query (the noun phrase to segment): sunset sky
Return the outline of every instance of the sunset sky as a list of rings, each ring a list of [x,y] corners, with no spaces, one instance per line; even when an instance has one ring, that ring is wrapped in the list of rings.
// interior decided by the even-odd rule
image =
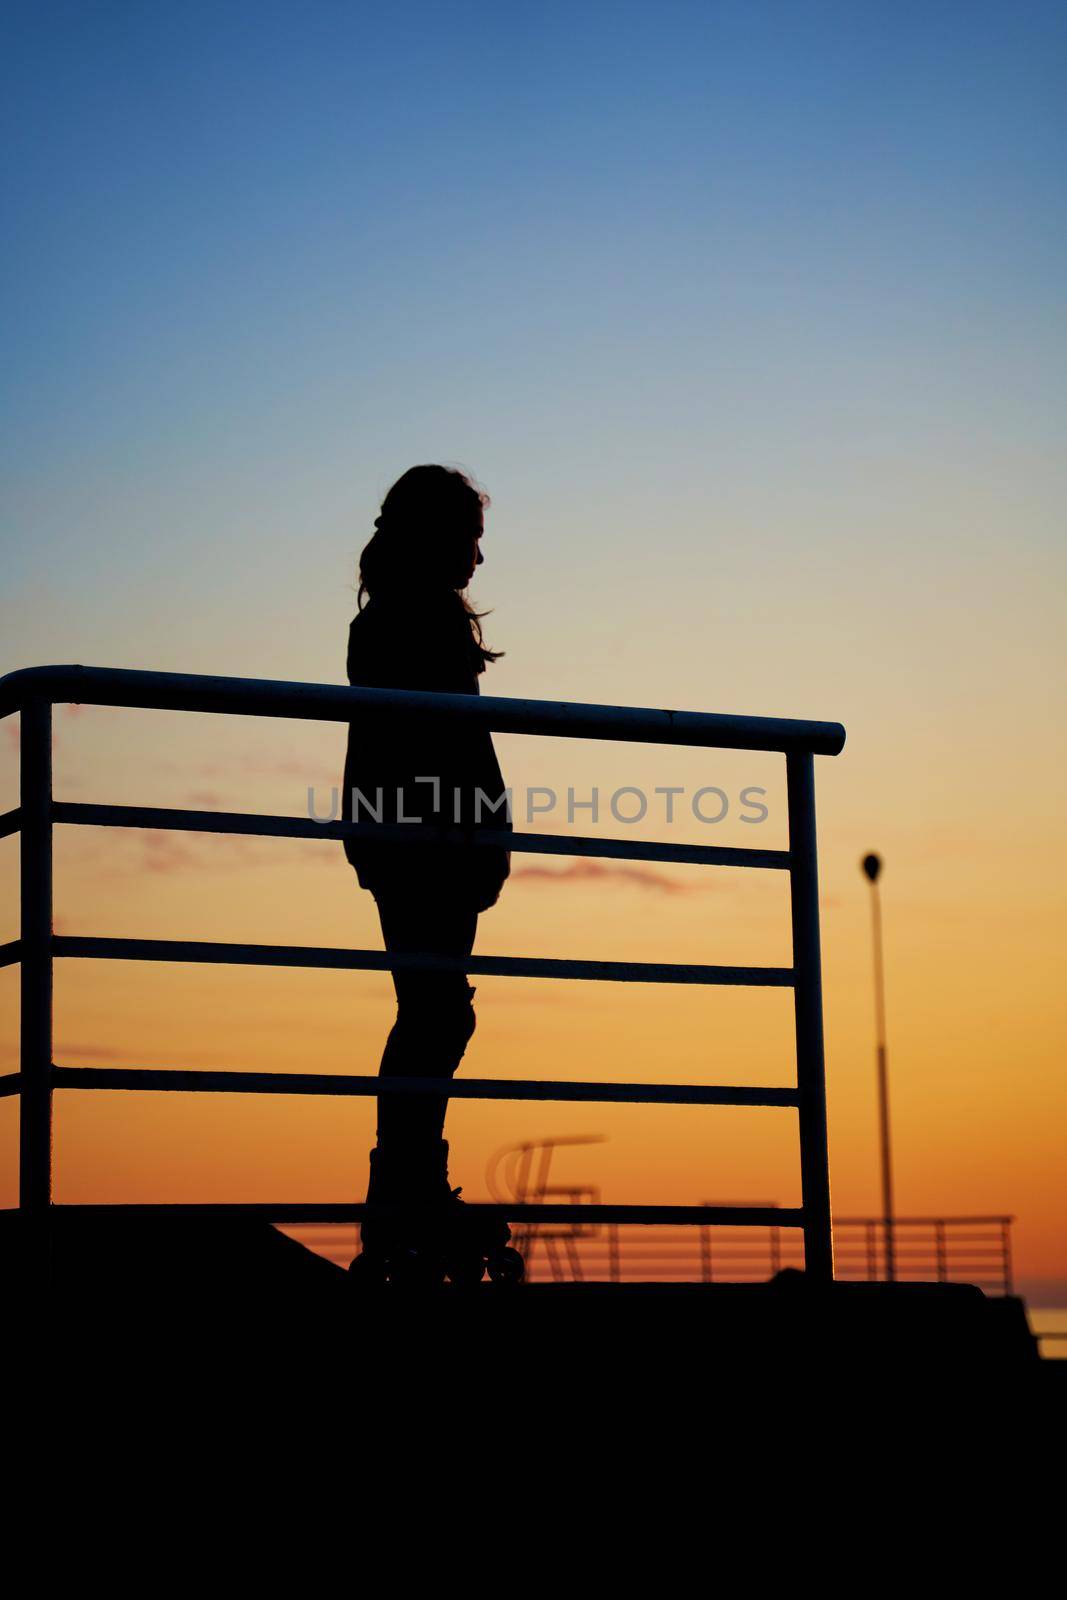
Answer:
[[[839,1213],[873,1213],[878,1193],[869,913],[860,856],[883,853],[896,1200],[902,1214],[1013,1213],[1021,1286],[1067,1304],[1063,907],[1065,15],[1062,5],[951,0],[367,5],[239,0],[146,6],[17,1],[5,7],[2,110],[5,178],[2,670],[59,661],[342,683],[358,556],[388,485],[415,461],[461,463],[492,495],[475,599],[502,659],[483,678],[484,693],[841,720],[849,732],[843,755],[817,762],[833,1201]],[[65,962],[56,973],[58,1063],[374,1071],[393,1008],[387,975]],[[58,1199],[360,1199],[374,1120],[370,1101],[64,1094],[57,1098]],[[56,835],[58,930],[377,947],[377,918],[336,845],[63,830]],[[789,1084],[794,1071],[789,993],[477,978],[479,1025],[462,1070],[473,1075]],[[696,868],[628,870],[516,855],[512,881],[478,932],[480,952],[787,965],[790,932],[784,875]],[[476,1197],[490,1150],[527,1135],[605,1132],[608,1142],[572,1158],[568,1175],[617,1201],[800,1200],[794,1117],[786,1111],[459,1103],[449,1113],[457,1180]],[[341,727],[60,707],[55,722],[58,797],[303,814],[307,789],[341,782]],[[729,844],[785,844],[781,758],[503,737],[496,742],[508,782],[557,788],[767,787],[768,821],[599,823],[600,832]],[[0,971],[2,1071],[17,1061],[17,968]],[[17,840],[0,842],[5,939],[17,935]],[[0,806],[17,798],[17,718],[0,724]],[[7,1203],[14,1196],[17,1105],[0,1103]],[[562,811],[532,826],[567,831]]]

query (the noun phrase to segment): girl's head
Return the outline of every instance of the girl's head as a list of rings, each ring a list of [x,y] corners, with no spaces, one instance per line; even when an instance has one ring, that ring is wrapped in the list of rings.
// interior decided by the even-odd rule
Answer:
[[[375,532],[360,558],[358,601],[361,609],[367,598],[392,598],[403,603],[405,595],[415,590],[444,589],[458,592],[469,620],[479,671],[499,655],[484,648],[479,616],[462,595],[483,558],[480,550],[484,512],[490,498],[459,470],[439,465],[419,465],[408,470],[388,490],[375,523]]]

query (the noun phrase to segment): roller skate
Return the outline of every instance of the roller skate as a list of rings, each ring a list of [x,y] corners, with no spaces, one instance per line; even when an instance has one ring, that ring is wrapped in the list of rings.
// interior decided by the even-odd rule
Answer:
[[[461,1188],[450,1188],[447,1172],[448,1143],[441,1140],[437,1161],[436,1179],[442,1199],[441,1225],[442,1251],[449,1280],[457,1286],[467,1286],[479,1283],[487,1271],[491,1282],[521,1284],[525,1270],[522,1256],[510,1245],[511,1231],[506,1219],[485,1214],[481,1209],[467,1206],[461,1199]]]
[[[367,1286],[388,1283],[427,1287],[447,1280],[460,1287],[479,1283],[487,1270],[493,1282],[521,1283],[525,1267],[519,1253],[508,1245],[512,1233],[505,1219],[487,1217],[462,1202],[459,1189],[450,1188],[447,1173],[448,1143],[437,1139],[428,1148],[379,1146],[370,1154],[371,1175],[361,1233],[362,1253],[349,1265],[352,1278]]]
[[[361,1253],[350,1263],[349,1272],[361,1285],[372,1286],[389,1282],[427,1285],[444,1281],[444,1261],[428,1223],[428,1214],[432,1212],[432,1197],[427,1184],[425,1159],[417,1160],[409,1148],[381,1143],[370,1152],[370,1176],[360,1233]]]

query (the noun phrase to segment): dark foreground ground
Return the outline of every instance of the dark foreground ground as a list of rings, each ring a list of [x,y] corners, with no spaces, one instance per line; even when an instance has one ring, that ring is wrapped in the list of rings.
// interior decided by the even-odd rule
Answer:
[[[821,1527],[820,1572],[836,1557],[838,1525],[864,1529],[866,1574],[877,1520],[881,1545],[936,1516],[947,1548],[955,1529],[983,1548],[987,1531],[1053,1525],[1038,1507],[1061,1434],[1065,1363],[1039,1361],[1020,1300],[992,1300],[968,1285],[810,1285],[797,1273],[762,1284],[547,1284],[359,1293],[348,1274],[264,1223],[139,1218],[55,1210],[50,1289],[23,1275],[18,1217],[0,1217],[4,1339],[17,1342],[5,1365],[8,1432],[8,1457],[28,1467],[37,1520],[44,1494],[53,1517],[48,1570],[69,1553],[80,1569],[110,1572],[118,1551],[135,1550],[153,1584],[193,1559],[197,1589],[220,1578],[219,1548],[239,1535],[230,1575],[249,1591],[253,1564],[264,1562],[276,1588],[287,1544],[295,1543],[294,1593],[316,1592],[343,1560],[346,1586],[411,1576],[424,1566],[521,1589],[534,1550],[604,1588],[608,1561],[631,1588],[636,1548],[652,1550],[657,1594],[687,1583],[676,1551],[691,1543],[690,1567],[737,1544],[761,1569],[781,1553],[793,1567]]]
[[[543,1382],[581,1397],[642,1380],[686,1395],[695,1402],[725,1372],[745,1370],[787,1378],[855,1369],[873,1377],[907,1370],[945,1380],[979,1382],[1067,1366],[1040,1362],[1019,1299],[991,1299],[970,1285],[841,1283],[820,1287],[789,1271],[763,1284],[548,1284],[417,1290],[357,1290],[347,1273],[260,1221],[124,1217],[120,1209],[89,1214],[59,1207],[53,1223],[49,1334],[75,1349],[90,1343],[137,1352],[176,1344],[192,1362],[212,1351],[217,1361],[244,1364],[315,1352],[324,1362],[337,1353],[390,1385],[423,1380],[428,1371],[473,1375],[481,1382]],[[16,1280],[22,1251],[18,1217],[7,1215],[0,1228],[8,1284]]]

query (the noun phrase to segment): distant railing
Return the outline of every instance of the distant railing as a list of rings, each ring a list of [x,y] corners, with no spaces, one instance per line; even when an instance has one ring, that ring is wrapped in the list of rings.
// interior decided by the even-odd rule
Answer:
[[[596,1219],[600,1190],[594,1185],[556,1180],[556,1154],[605,1142],[603,1134],[551,1136],[515,1143],[496,1152],[487,1166],[487,1186],[495,1199],[506,1189],[512,1198],[538,1205],[565,1195],[584,1206],[579,1221],[566,1225],[525,1224],[515,1241],[526,1261],[528,1279],[546,1275],[555,1281],[644,1279],[650,1273],[659,1279],[707,1282],[763,1280],[786,1268],[803,1268],[804,1260],[797,1233],[773,1224],[765,1228],[717,1227],[714,1239],[708,1225],[687,1231],[624,1228],[613,1222],[601,1227]],[[901,1278],[944,1281],[960,1277],[1009,1294],[1012,1275],[1010,1216],[948,1218],[894,1218],[890,1224],[894,1239],[899,1228]],[[885,1218],[834,1217],[835,1275],[839,1278],[890,1279]],[[712,1213],[723,1210],[722,1200],[704,1203]],[[761,1202],[759,1209],[776,1213],[777,1202]]]
[[[568,1226],[526,1225],[516,1239],[525,1255],[528,1281],[571,1282],[764,1282],[785,1268],[804,1267],[800,1236],[795,1229],[773,1227],[729,1228],[642,1228],[596,1223],[593,1205],[584,1205],[585,1221]],[[894,1227],[900,1230],[897,1281],[968,1282],[998,1296],[1014,1293],[1010,1216],[957,1216],[937,1218],[894,1218]],[[833,1217],[835,1276],[838,1281],[885,1281],[884,1218]],[[293,1230],[304,1244],[339,1264],[346,1264],[358,1246],[354,1231],[320,1226]],[[593,1189],[576,1185],[558,1192],[593,1195]],[[1045,1333],[1045,1339],[1067,1339],[1067,1333]]]
[[[444,1092],[436,1079],[321,1074],[67,1067],[52,1060],[53,961],[56,957],[379,970],[446,970],[480,974],[607,981],[789,987],[793,989],[797,1064],[796,1086],[770,1087],[520,1080],[452,1079],[445,1092],[452,1098],[794,1107],[798,1113],[802,1200],[799,1208],[603,1205],[595,1208],[598,1223],[801,1229],[807,1272],[824,1280],[834,1276],[827,1153],[813,755],[840,753],[844,728],[830,723],[70,666],[18,670],[0,679],[0,717],[21,712],[20,806],[0,819],[0,836],[20,832],[21,937],[0,948],[0,965],[21,962],[20,1071],[0,1078],[0,1093],[20,1095],[20,1203],[41,1269],[48,1267],[52,1202],[52,1101],[56,1089],[355,1095]],[[55,824],[127,827],[334,840],[362,836],[418,843],[504,844],[513,851],[781,870],[789,873],[793,954],[791,967],[745,967],[490,956],[449,957],[339,948],[57,935],[53,928],[53,831]],[[60,802],[52,794],[52,707],[60,702],[349,723],[363,712],[462,721],[502,732],[785,753],[790,847],[781,851],[405,825],[322,823],[306,818]],[[348,1222],[362,1217],[362,1205],[126,1206],[126,1214],[256,1215],[277,1223]],[[519,1222],[587,1223],[591,1208],[575,1203],[533,1207],[506,1203],[485,1208]]]
[[[632,1281],[653,1277],[707,1282],[763,1281],[785,1268],[805,1265],[796,1232],[776,1227],[741,1229],[700,1227],[688,1233],[667,1229],[626,1229],[610,1223],[601,1229],[592,1224],[568,1237],[563,1230],[529,1228],[523,1238],[529,1279]],[[1013,1293],[1011,1216],[959,1216],[934,1218],[898,1217],[894,1219],[898,1281],[969,1282],[997,1295]],[[833,1217],[835,1275],[839,1280],[885,1281],[885,1219],[881,1218]]]

